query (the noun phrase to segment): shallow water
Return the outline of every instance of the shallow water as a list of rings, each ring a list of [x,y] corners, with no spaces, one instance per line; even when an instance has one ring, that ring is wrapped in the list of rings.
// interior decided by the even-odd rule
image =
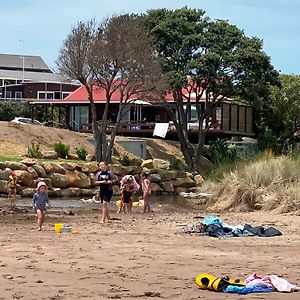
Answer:
[[[153,210],[160,211],[175,211],[185,209],[192,208],[192,205],[184,198],[179,196],[169,195],[162,195],[158,196],[150,196],[150,205]],[[84,202],[79,199],[63,199],[50,199],[52,208],[61,209],[85,209],[89,210],[99,209],[101,205],[98,203],[90,203]],[[28,198],[22,198],[17,200],[16,204],[20,207],[31,207],[32,200]],[[113,198],[110,204],[110,209],[116,208],[115,202],[121,198],[119,197],[113,197]],[[142,207],[134,207],[133,210],[140,210]],[[138,201],[138,198],[134,198],[134,201]]]

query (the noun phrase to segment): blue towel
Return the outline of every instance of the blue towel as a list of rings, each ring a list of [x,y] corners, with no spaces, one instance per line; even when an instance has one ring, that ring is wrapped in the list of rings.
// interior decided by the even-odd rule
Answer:
[[[224,290],[224,293],[234,293],[244,295],[251,293],[257,293],[270,292],[274,292],[274,289],[272,288],[263,287],[257,286],[245,287],[230,285]]]

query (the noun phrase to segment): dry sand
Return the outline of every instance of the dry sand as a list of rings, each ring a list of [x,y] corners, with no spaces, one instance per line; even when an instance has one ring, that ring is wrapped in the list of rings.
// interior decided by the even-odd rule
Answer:
[[[37,233],[33,214],[1,216],[0,223],[2,228],[0,236],[0,299],[212,299],[300,299],[300,293],[284,294],[280,293],[262,294],[252,294],[247,296],[231,295],[200,290],[195,283],[195,278],[198,273],[206,272],[221,276],[229,275],[235,278],[243,278],[255,272],[262,275],[275,274],[282,276],[291,282],[300,285],[300,276],[299,263],[300,259],[299,216],[261,213],[225,214],[220,217],[231,224],[244,223],[269,225],[275,226],[283,232],[283,237],[263,238],[255,237],[218,239],[194,235],[176,233],[180,225],[192,223],[192,218],[198,213],[194,211],[182,210],[178,212],[156,212],[144,215],[138,212],[128,215],[111,214],[120,220],[113,220],[109,225],[100,225],[100,211],[92,211],[71,216],[67,216],[59,212],[50,212],[47,218],[44,231]],[[57,234],[52,230],[55,222],[64,222],[80,230],[80,234]]]

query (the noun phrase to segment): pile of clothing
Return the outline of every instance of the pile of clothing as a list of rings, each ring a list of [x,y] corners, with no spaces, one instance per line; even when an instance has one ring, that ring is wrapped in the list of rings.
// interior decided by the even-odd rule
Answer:
[[[237,279],[221,278],[214,277],[213,275],[205,273],[199,274],[196,278],[196,282],[199,287],[203,289],[206,289],[218,292],[230,293],[241,294],[243,295],[251,293],[274,292],[295,292],[300,290],[300,288],[295,285],[291,284],[286,280],[275,275],[260,276],[256,274],[251,275],[243,281]]]
[[[207,216],[201,221],[197,221],[191,226],[184,227],[181,232],[188,233],[197,233],[214,237],[242,237],[251,236],[270,237],[279,236],[283,234],[277,229],[273,227],[265,228],[261,226],[252,227],[251,225],[247,224],[241,224],[234,226],[232,226],[222,221],[219,217],[215,216]]]

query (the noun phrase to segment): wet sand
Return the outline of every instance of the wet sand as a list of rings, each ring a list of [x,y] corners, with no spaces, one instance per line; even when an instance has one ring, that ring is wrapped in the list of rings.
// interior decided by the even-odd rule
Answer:
[[[206,272],[221,276],[228,275],[235,278],[244,278],[253,273],[264,275],[269,274],[276,274],[287,279],[292,283],[300,285],[300,239],[299,235],[300,217],[291,215],[276,215],[269,213],[245,213],[220,215],[222,219],[230,224],[247,223],[254,225],[274,226],[283,232],[283,237],[263,238],[255,237],[218,239],[202,236],[176,233],[181,225],[192,223],[194,215],[205,215],[194,211],[182,210],[178,212],[155,212],[144,215],[139,212],[131,214],[111,214],[116,218],[122,220],[114,220],[109,224],[101,225],[99,211],[94,211],[73,216],[67,216],[62,213],[52,211],[47,218],[43,232],[37,232],[33,214],[25,214],[0,216],[1,231],[0,238],[0,299],[215,299],[300,299],[300,292],[288,294],[277,293],[265,294],[251,294],[247,296],[231,295],[200,290],[195,283],[195,278],[199,273]],[[79,230],[80,234],[56,234],[53,229],[53,223],[63,222]]]

